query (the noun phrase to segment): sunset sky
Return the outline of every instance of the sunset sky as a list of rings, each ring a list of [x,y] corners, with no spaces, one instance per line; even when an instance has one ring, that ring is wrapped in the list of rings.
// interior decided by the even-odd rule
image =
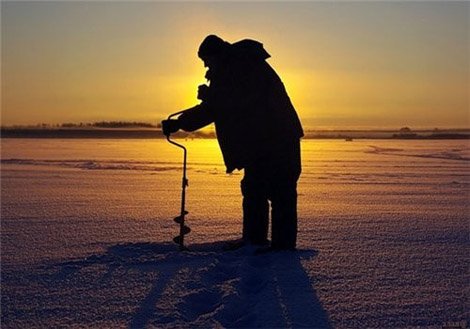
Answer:
[[[466,128],[470,127],[469,89],[469,38],[470,2],[237,2],[138,2],[134,1],[70,2],[1,2],[2,125],[74,122],[88,122],[100,120],[134,120],[156,123],[169,114],[197,104],[196,93],[198,84],[204,83],[205,68],[197,56],[198,45],[207,34],[217,34],[231,43],[247,37],[261,41],[272,57],[269,61],[282,78],[306,128],[399,128],[406,125],[415,128],[453,127]]]

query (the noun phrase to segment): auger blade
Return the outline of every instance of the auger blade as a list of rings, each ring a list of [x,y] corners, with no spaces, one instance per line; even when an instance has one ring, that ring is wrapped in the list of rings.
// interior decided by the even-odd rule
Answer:
[[[181,237],[179,236],[177,236],[173,238],[173,241],[177,244],[181,244]]]
[[[182,229],[182,234],[185,235],[189,234],[191,231],[191,230],[188,226],[184,225]]]
[[[184,225],[182,229],[182,234],[183,236],[188,234],[192,231],[191,230],[188,226]],[[173,241],[177,244],[181,244],[181,235],[179,235],[175,237],[174,236]]]
[[[178,216],[173,219],[174,221],[175,222],[179,224],[181,224],[181,223],[183,220],[183,216],[179,215],[181,216]],[[184,211],[184,215],[187,215],[189,212],[188,211]]]

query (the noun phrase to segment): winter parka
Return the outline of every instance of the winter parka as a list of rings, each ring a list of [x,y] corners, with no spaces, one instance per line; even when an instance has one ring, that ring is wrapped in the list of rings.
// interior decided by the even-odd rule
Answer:
[[[266,61],[270,56],[259,42],[252,40],[247,39],[228,45],[220,56],[217,67],[211,67],[207,72],[206,77],[210,83],[206,95],[200,104],[184,112],[179,118],[180,126],[183,130],[190,131],[196,130],[214,122],[217,137],[228,173],[236,169],[241,169],[256,163],[264,158],[271,157],[283,149],[283,145],[296,141],[303,136],[303,130],[298,116],[281,80],[274,70]]]

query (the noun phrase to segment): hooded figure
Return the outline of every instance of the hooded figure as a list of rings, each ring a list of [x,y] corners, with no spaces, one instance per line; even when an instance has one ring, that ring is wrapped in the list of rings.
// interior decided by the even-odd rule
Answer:
[[[214,35],[209,35],[201,44],[198,54],[208,69],[206,75],[209,85],[199,86],[198,95],[200,104],[183,112],[173,127],[173,131],[180,129],[191,131],[199,129],[213,122],[228,174],[236,169],[245,171],[241,184],[243,197],[243,241],[255,244],[266,244],[269,224],[269,199],[272,206],[272,238],[271,249],[295,249],[297,229],[296,197],[296,184],[301,171],[300,156],[300,139],[303,135],[301,123],[280,78],[266,61],[270,56],[259,42],[247,39],[231,44]]]

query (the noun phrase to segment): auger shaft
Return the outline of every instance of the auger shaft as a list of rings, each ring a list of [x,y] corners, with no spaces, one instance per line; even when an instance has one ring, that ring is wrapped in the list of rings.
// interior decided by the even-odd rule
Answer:
[[[182,183],[181,206],[180,211],[180,215],[174,218],[174,221],[179,224],[180,228],[179,231],[179,235],[172,240],[179,245],[179,251],[189,250],[184,244],[184,236],[190,232],[190,228],[185,225],[185,217],[188,213],[185,208],[186,192],[186,188],[188,185],[188,180],[186,175],[187,167],[187,151],[186,147],[170,139],[170,133],[166,137],[168,142],[182,149],[183,151],[183,164]],[[182,112],[176,112],[178,113],[171,114],[168,118],[169,121],[172,117],[177,115]]]
[[[178,147],[183,149],[183,171],[182,184],[181,205],[180,216],[176,217],[175,221],[180,224],[179,236],[175,237],[174,241],[179,244],[180,250],[184,250],[188,249],[184,246],[184,235],[189,233],[185,225],[185,216],[188,212],[185,210],[186,188],[188,185],[188,180],[186,176],[187,158],[187,149],[182,145],[170,140],[170,136],[167,136],[167,140],[172,144]]]

